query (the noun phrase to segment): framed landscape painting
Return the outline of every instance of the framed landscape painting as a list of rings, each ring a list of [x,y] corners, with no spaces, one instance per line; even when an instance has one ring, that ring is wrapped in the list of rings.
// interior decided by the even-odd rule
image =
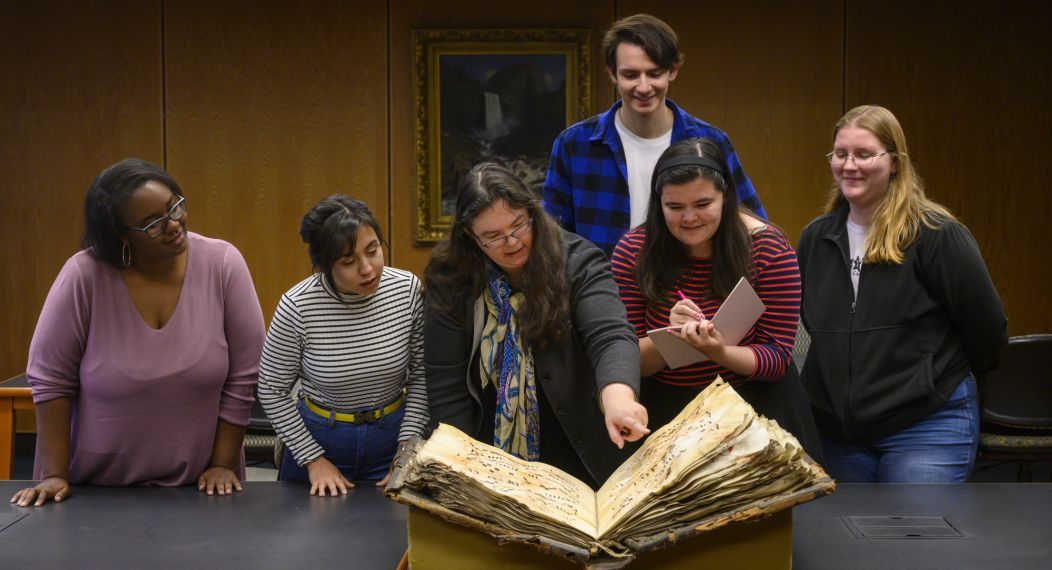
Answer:
[[[444,237],[451,226],[455,203],[456,186],[460,177],[479,162],[490,161],[504,164],[540,193],[555,136],[568,126],[590,114],[590,31],[574,29],[528,30],[415,30],[413,31],[414,75],[416,166],[414,244],[430,245]]]

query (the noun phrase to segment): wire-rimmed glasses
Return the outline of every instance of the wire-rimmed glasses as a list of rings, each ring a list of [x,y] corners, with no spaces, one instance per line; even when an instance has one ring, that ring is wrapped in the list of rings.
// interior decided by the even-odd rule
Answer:
[[[533,222],[532,217],[517,226],[509,233],[505,235],[483,242],[479,239],[479,244],[482,248],[487,249],[494,247],[500,247],[504,246],[509,238],[514,237],[519,240],[531,230]]]
[[[186,211],[185,202],[185,197],[180,197],[178,201],[170,208],[165,216],[157,219],[143,227],[131,227],[125,226],[125,229],[144,232],[153,239],[163,233],[169,220],[179,221],[184,216]]]
[[[850,158],[856,165],[862,167],[871,165],[878,157],[893,153],[887,151],[875,154],[863,153],[865,152],[853,154],[842,151],[834,151],[825,155],[829,163],[835,167],[841,167],[845,165]]]

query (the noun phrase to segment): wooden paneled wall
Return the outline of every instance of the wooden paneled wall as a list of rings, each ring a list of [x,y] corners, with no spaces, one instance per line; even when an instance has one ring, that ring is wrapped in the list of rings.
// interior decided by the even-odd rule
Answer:
[[[1045,227],[1052,218],[1052,188],[1047,171],[1052,142],[1052,3],[1016,0],[995,5],[984,2],[918,2],[891,0],[879,4],[850,0],[847,11],[845,108],[874,103],[890,108],[903,125],[912,156],[932,198],[950,208],[975,235],[1008,314],[1010,334],[1052,333],[1052,298],[1049,294],[1052,270],[1047,251],[1052,244]]]
[[[24,372],[29,343],[41,308],[54,279],[67,258],[77,251],[83,226],[82,202],[86,188],[104,167],[130,155],[157,162],[163,161],[162,51],[160,1],[113,0],[85,3],[57,0],[0,2],[0,227],[3,231],[0,257],[0,379]]]
[[[385,0],[233,1],[182,0],[165,2],[166,150],[168,170],[186,191],[191,230],[230,241],[242,251],[251,270],[267,322],[283,292],[310,273],[311,265],[297,230],[304,212],[321,198],[336,193],[347,193],[367,202],[379,220],[386,221],[388,212],[387,155],[388,111],[386,45],[387,6]]]
[[[0,328],[0,378],[21,373],[39,309],[63,261],[77,249],[83,191],[103,167],[129,155],[164,163],[188,193],[191,229],[233,242],[247,257],[268,320],[281,293],[310,270],[297,230],[300,217],[318,198],[339,191],[366,199],[384,225],[394,265],[421,272],[430,250],[411,245],[414,172],[411,29],[450,27],[582,27],[594,29],[593,112],[604,110],[615,99],[599,55],[600,34],[615,18],[645,10],[671,22],[688,57],[670,95],[688,111],[728,131],[773,220],[794,237],[821,207],[831,177],[821,155],[829,150],[831,126],[845,109],[864,102],[884,104],[899,116],[931,195],[954,210],[974,232],[1008,308],[1011,334],[1052,331],[1052,303],[1044,293],[1052,274],[1042,230],[1052,211],[1040,160],[1052,153],[1050,10],[1044,2],[1013,0],[994,10],[980,3],[828,0],[792,5],[770,0],[740,4],[662,0],[533,1],[525,4],[459,0],[437,3],[419,0],[208,2],[201,0],[109,0],[94,2],[16,0],[0,4],[0,216],[5,231],[0,256],[0,301],[6,312]]]

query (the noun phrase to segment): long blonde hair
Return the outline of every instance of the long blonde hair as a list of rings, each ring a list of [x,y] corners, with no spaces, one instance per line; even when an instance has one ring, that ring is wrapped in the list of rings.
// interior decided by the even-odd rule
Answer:
[[[905,135],[896,117],[886,108],[874,105],[862,105],[850,110],[836,123],[833,133],[834,140],[841,129],[846,127],[861,128],[874,134],[897,164],[897,173],[892,173],[886,192],[877,206],[871,219],[865,243],[864,262],[901,264],[904,259],[904,250],[918,238],[922,224],[927,228],[936,229],[955,218],[945,207],[927,198],[922,180],[916,171],[909,155]],[[845,200],[838,186],[834,182],[824,211],[829,212],[844,204]]]

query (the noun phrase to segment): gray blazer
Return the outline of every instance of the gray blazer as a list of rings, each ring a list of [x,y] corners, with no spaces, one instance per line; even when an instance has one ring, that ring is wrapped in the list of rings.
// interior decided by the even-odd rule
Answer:
[[[577,235],[560,230],[566,277],[569,286],[571,322],[568,332],[560,341],[534,351],[535,376],[542,384],[542,391],[558,417],[559,422],[582,462],[597,482],[602,483],[627,456],[627,450],[619,450],[609,439],[597,399],[598,392],[609,383],[626,383],[638,393],[640,360],[637,339],[627,317],[607,259],[597,247]],[[457,307],[453,303],[453,290],[430,284],[427,289],[424,330],[425,364],[432,429],[440,423],[447,423],[478,439],[490,441],[480,433],[482,422],[481,386],[471,380],[470,364],[479,346],[484,314],[483,298],[467,296]]]

